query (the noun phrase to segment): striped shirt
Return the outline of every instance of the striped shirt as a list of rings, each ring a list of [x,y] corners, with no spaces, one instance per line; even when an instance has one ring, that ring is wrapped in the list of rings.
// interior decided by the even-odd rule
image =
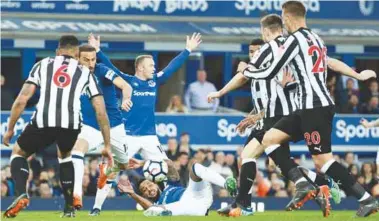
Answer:
[[[288,115],[293,112],[297,109],[297,105],[295,101],[295,94],[293,88],[295,88],[297,84],[295,83],[290,83],[284,88],[280,85],[283,78],[284,71],[289,71],[289,67],[284,67],[286,68],[280,70],[274,78],[265,80],[261,80],[253,79],[251,83],[251,89],[253,101],[254,106],[257,112],[264,110],[265,112],[265,118],[269,118],[277,116],[284,116]],[[269,48],[267,43],[260,49],[252,59],[249,64],[257,68],[262,68],[267,67],[272,60],[272,53],[269,53]],[[283,43],[285,40],[285,38],[281,36],[275,39],[278,43]],[[266,56],[259,56],[263,53]]]
[[[79,129],[81,124],[81,105],[80,98],[81,94],[86,93],[88,94],[90,98],[102,94],[98,86],[94,77],[90,72],[88,68],[78,64],[78,61],[68,56],[57,56],[55,57],[48,57],[35,64],[30,73],[26,83],[30,83],[34,84],[40,88],[40,97],[36,107],[36,110],[32,117],[32,124],[36,125],[38,128],[53,127],[72,129]]]
[[[263,49],[256,59],[262,59],[268,64],[264,67],[259,67],[259,69],[255,69],[253,65],[249,65],[248,68],[242,73],[247,77],[255,79],[268,79],[272,78],[279,73],[280,70],[287,65],[289,65],[296,81],[299,85],[297,92],[297,97],[299,104],[299,109],[312,109],[318,107],[324,107],[334,105],[326,86],[327,68],[326,46],[320,37],[309,29],[305,28],[301,28],[293,33],[282,43],[276,39],[264,44]]]

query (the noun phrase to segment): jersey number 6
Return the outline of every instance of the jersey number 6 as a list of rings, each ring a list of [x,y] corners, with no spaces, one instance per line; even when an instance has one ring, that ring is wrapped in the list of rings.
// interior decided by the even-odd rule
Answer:
[[[71,82],[71,78],[67,71],[68,66],[67,65],[63,65],[54,73],[53,80],[53,81],[56,86],[60,88],[64,88],[68,86]]]

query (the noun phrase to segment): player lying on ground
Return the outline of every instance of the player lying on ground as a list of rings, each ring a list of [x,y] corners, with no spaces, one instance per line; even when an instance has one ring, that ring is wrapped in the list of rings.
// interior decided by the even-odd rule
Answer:
[[[118,99],[116,96],[116,88],[122,90],[122,99],[121,108],[125,111],[129,111],[132,105],[130,98],[131,98],[132,89],[130,85],[117,75],[114,71],[102,64],[96,64],[96,49],[89,45],[83,45],[79,47],[79,63],[84,66],[90,69],[91,74],[95,77],[101,90],[102,90],[106,108],[107,115],[110,123],[111,129],[110,133],[111,139],[111,151],[114,157],[114,167],[109,169],[116,171],[122,169],[126,169],[128,161],[126,136],[123,124],[122,115],[118,103]],[[89,150],[91,151],[102,145],[104,141],[100,135],[101,134],[100,129],[97,123],[95,111],[91,105],[90,101],[86,95],[81,95],[81,111],[83,119],[83,124],[79,135],[72,152],[72,159],[75,171],[74,192],[74,199],[73,204],[76,209],[82,209],[82,185],[84,173],[84,156]]]
[[[168,179],[167,183],[162,190],[159,185],[148,180],[143,180],[139,182],[137,188],[141,194],[141,196],[135,192],[129,181],[117,183],[120,191],[126,193],[131,197],[145,209],[144,215],[149,216],[177,216],[181,215],[196,216],[205,216],[213,203],[213,193],[211,183],[225,189],[232,195],[236,194],[237,183],[235,179],[231,177],[225,179],[219,174],[210,169],[205,167],[198,163],[194,163],[189,166],[190,170],[189,177],[189,183],[187,188],[182,187],[179,183],[180,177],[173,164],[171,161],[167,161],[169,169],[167,174]],[[131,158],[130,165],[133,168],[138,168],[143,166],[143,162]]]
[[[124,119],[124,127],[127,134],[126,139],[128,144],[127,153],[130,157],[141,151],[143,158],[147,160],[155,160],[160,161],[168,159],[162,147],[156,134],[155,111],[156,98],[159,86],[167,81],[187,60],[191,52],[199,46],[202,40],[200,34],[195,33],[191,36],[187,36],[185,49],[170,62],[163,70],[156,72],[155,63],[151,55],[144,55],[138,56],[135,60],[135,75],[126,74],[117,69],[111,62],[109,58],[100,50],[100,38],[90,35],[88,40],[90,45],[96,48],[98,60],[110,68],[132,86],[133,90],[131,99],[133,106],[129,112],[122,111],[122,116]],[[98,184],[98,189],[94,206],[91,215],[99,215],[102,205],[111,189],[112,179],[115,175],[113,171],[109,169],[105,170],[101,169]],[[101,168],[105,167],[101,164]]]

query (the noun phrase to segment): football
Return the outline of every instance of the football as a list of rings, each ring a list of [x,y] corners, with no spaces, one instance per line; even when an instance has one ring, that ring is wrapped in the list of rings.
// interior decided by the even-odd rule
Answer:
[[[164,161],[159,161],[147,160],[144,165],[143,168],[143,173],[145,178],[156,183],[158,183],[166,180],[168,171],[168,166],[166,162]]]

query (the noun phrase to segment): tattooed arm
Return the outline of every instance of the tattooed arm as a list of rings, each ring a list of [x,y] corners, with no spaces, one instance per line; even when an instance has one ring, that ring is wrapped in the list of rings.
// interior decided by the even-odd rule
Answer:
[[[7,147],[9,144],[9,142],[13,135],[15,125],[18,120],[23,112],[28,101],[34,94],[36,90],[37,86],[35,84],[31,83],[25,83],[22,88],[18,96],[12,106],[11,111],[10,117],[8,125],[8,129],[3,138],[3,142]]]

